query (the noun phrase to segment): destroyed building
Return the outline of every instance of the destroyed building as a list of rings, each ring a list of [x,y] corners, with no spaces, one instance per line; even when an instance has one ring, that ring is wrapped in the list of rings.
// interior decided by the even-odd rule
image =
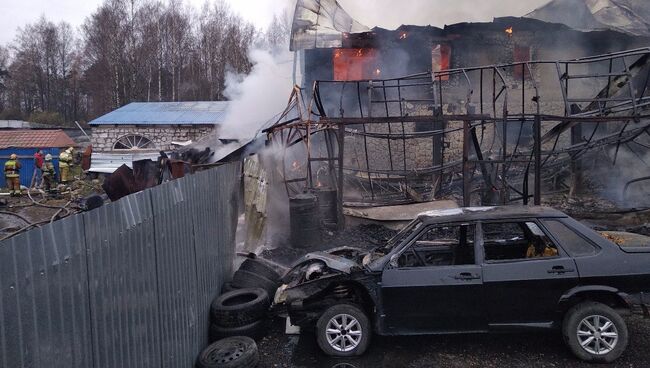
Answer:
[[[402,26],[396,30],[369,29],[354,21],[335,1],[298,1],[293,27],[291,49],[299,52],[303,78],[278,123],[266,130],[272,142],[282,149],[281,162],[274,174],[284,182],[289,199],[305,192],[334,191],[340,224],[345,209],[453,199],[462,205],[542,202],[542,198],[558,192],[575,194],[588,187],[583,181],[584,170],[601,181],[597,185],[607,186],[600,169],[628,178],[623,171],[642,162],[647,143],[648,61],[650,53],[648,37],[609,29],[586,31],[529,18],[498,18],[489,23],[464,23],[441,27]],[[592,168],[594,162],[609,163]]]

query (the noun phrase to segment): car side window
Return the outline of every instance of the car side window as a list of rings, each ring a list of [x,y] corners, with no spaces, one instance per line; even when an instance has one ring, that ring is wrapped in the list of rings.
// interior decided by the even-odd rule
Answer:
[[[534,259],[556,257],[559,255],[558,250],[554,243],[548,238],[535,222],[529,221],[521,221],[517,222],[506,222],[482,223],[483,243],[486,261],[501,261]]]
[[[415,240],[399,257],[397,263],[397,267],[423,267],[475,264],[474,245],[474,225],[466,224],[460,224],[458,225],[433,225],[426,228],[423,231]]]
[[[598,250],[593,244],[579,235],[572,229],[561,222],[556,220],[543,220],[542,223],[556,238],[567,253],[574,257],[587,256],[596,254]]]

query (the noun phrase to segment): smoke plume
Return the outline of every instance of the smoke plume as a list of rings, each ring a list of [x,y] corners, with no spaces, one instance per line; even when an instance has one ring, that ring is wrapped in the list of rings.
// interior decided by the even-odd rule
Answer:
[[[263,125],[284,109],[292,87],[292,55],[287,51],[274,54],[265,50],[257,49],[250,52],[249,57],[253,65],[251,73],[246,76],[230,73],[227,77],[225,94],[231,102],[225,124],[221,125],[219,137],[229,139],[248,139],[253,138]]]
[[[338,0],[342,7],[356,20],[362,24],[371,27],[377,26],[393,30],[403,24],[418,25],[430,25],[440,27],[446,24],[453,24],[461,22],[490,22],[494,17],[511,16],[523,16],[550,1],[548,0],[483,0],[479,1],[473,0],[457,0],[452,3],[444,0],[407,0],[402,2],[397,6],[395,0],[375,0],[371,2],[356,0]]]

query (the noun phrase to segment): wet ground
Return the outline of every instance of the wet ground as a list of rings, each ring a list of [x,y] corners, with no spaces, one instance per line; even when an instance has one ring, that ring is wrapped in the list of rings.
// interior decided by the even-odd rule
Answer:
[[[559,333],[553,332],[487,335],[467,335],[388,337],[374,336],[369,349],[362,357],[338,359],[325,356],[319,349],[312,333],[305,333],[299,336],[284,335],[284,322],[280,320],[273,323],[269,335],[258,342],[261,359],[258,368],[294,367],[299,368],[370,368],[433,367],[440,368],[491,367],[544,367],[573,368],[602,367],[641,368],[650,367],[650,320],[644,320],[639,317],[629,317],[628,322],[631,340],[627,350],[622,357],[613,364],[595,365],[582,362],[576,359],[565,346]]]

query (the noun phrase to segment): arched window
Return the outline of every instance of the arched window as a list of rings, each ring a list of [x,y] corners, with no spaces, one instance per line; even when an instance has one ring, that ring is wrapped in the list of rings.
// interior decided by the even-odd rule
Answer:
[[[113,148],[116,150],[128,150],[151,149],[155,149],[154,143],[149,139],[145,137],[138,135],[127,135],[122,137],[115,143]]]

